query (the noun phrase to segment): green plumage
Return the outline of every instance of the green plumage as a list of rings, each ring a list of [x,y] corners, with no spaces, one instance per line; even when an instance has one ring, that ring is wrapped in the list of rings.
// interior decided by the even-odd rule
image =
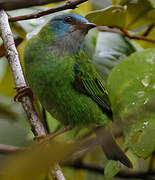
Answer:
[[[34,93],[39,99],[43,107],[54,117],[66,126],[75,127],[79,129],[87,127],[96,130],[97,137],[99,137],[101,133],[105,137],[99,139],[104,152],[109,159],[118,160],[125,164],[127,167],[132,167],[131,163],[116,143],[109,131],[102,127],[109,122],[109,118],[112,119],[112,113],[107,93],[95,68],[91,61],[82,49],[82,45],[84,41],[85,36],[89,29],[90,29],[96,26],[89,22],[84,18],[76,14],[68,14],[54,17],[47,25],[45,25],[42,29],[39,34],[30,39],[27,44],[24,53],[25,73],[30,87]]]
[[[95,80],[96,78],[102,85],[100,78],[91,62],[82,50],[75,55],[65,55],[61,56],[52,52],[50,48],[50,45],[54,39],[54,36],[51,32],[50,40],[50,44],[46,39],[46,35],[42,40],[41,33],[34,37],[27,43],[24,54],[24,58],[26,74],[29,84],[33,91],[38,97],[45,109],[51,113],[55,118],[63,123],[63,124],[73,126],[86,126],[104,125],[107,121],[106,115],[103,114],[102,110],[95,101],[92,100],[92,98],[83,93],[75,89],[73,85],[75,78],[74,65],[78,63],[81,72],[82,72],[81,78],[86,87],[89,94],[93,95],[105,96],[104,92],[99,89],[98,85],[96,85]],[[95,84],[88,85],[87,81],[90,81]]]

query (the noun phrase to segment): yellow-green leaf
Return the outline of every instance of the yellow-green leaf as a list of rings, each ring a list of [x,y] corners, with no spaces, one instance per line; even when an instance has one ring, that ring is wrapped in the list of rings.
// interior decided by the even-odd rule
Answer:
[[[110,6],[107,8],[99,10],[93,11],[87,14],[86,17],[90,22],[95,23],[98,25],[102,25],[115,26],[124,27],[126,22],[126,8],[122,6],[116,5],[118,6]]]
[[[120,166],[118,166],[118,162],[111,160],[109,160],[105,168],[104,173],[104,180],[113,180],[114,176],[120,171]]]
[[[42,180],[48,172],[51,167],[55,165],[56,162],[61,162],[69,158],[74,151],[75,149],[75,145],[66,143],[59,142],[51,141],[53,142],[39,144],[31,147],[29,148],[31,149],[24,152],[21,152],[8,158],[9,159],[5,162],[5,166],[1,169],[1,172],[3,172],[3,177],[0,179],[5,180]]]
[[[136,2],[130,1],[125,1],[127,2],[123,4],[127,6],[127,14],[126,25],[126,29],[132,29],[137,27],[140,26],[144,25],[149,24],[154,21],[153,16],[152,18],[149,14],[150,11],[154,9],[152,2],[149,0],[137,0]]]
[[[112,108],[115,118],[119,120],[119,124],[121,122],[125,136],[126,146],[131,148],[138,156],[146,158],[154,151],[155,147],[155,113],[154,109],[155,97],[155,49],[149,49],[134,53],[123,60],[117,65],[114,68],[111,72],[109,77],[107,83],[108,90],[112,106]]]

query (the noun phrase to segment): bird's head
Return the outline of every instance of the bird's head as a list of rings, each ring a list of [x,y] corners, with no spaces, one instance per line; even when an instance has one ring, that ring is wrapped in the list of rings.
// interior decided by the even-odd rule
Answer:
[[[92,23],[89,23],[88,20],[81,16],[77,14],[69,13],[70,14],[60,15],[56,16],[49,21],[42,29],[39,34],[39,36],[44,42],[48,43],[48,47],[50,47],[53,52],[63,55],[64,54],[73,54],[78,52],[82,49],[84,42],[85,35],[87,34],[89,30],[95,27],[96,27],[96,25]]]
[[[86,35],[89,30],[95,27],[96,27],[96,25],[92,23],[89,23],[88,20],[81,16],[77,14],[68,13],[70,14],[61,15],[54,17],[50,22],[50,26],[53,32],[56,36],[60,36],[60,37],[64,36],[68,34],[73,34],[71,33],[77,32],[83,35]]]

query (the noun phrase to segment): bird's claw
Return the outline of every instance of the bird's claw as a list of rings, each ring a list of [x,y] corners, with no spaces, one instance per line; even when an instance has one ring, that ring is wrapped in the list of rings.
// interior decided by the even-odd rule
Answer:
[[[16,102],[17,101],[21,102],[21,98],[25,96],[29,96],[32,100],[34,100],[33,97],[33,93],[30,88],[31,87],[25,86],[19,86],[14,88],[17,90],[17,93],[14,97],[14,101]]]

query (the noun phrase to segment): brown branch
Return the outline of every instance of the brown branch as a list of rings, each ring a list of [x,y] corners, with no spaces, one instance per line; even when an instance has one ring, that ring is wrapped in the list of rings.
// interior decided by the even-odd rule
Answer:
[[[91,163],[78,161],[77,161],[70,163],[64,165],[66,166],[72,167],[72,168],[85,170],[93,172],[98,173],[104,174],[104,167],[99,165],[96,165]],[[141,171],[125,170],[120,170],[120,172],[115,176],[117,177],[130,179],[131,178],[137,178],[137,179],[141,178],[145,178],[149,176],[151,180],[151,176],[155,177],[155,171],[149,172],[145,171]]]
[[[155,43],[155,39],[149,38],[144,36],[134,35],[128,34],[130,33],[126,30],[122,28],[117,27],[115,28],[111,28],[107,26],[98,26],[98,30],[100,31],[104,31],[117,33],[129,38],[129,39],[142,40],[150,42]]]
[[[16,87],[25,86],[26,86],[26,82],[24,78],[23,72],[21,66],[17,50],[16,51],[15,43],[13,37],[13,35],[10,28],[8,20],[8,17],[5,11],[4,10],[0,10],[0,29],[7,56],[8,62],[12,71],[13,76]],[[35,136],[45,136],[46,134],[46,132],[43,125],[40,120],[35,109],[31,100],[30,97],[26,96],[27,97],[22,97],[21,100],[22,105],[27,115],[31,125],[32,129],[33,132]],[[59,166],[59,170],[57,170],[58,169],[58,165],[56,165],[56,174],[64,178],[55,178],[55,180],[63,180],[65,179],[61,170]],[[54,178],[54,173],[53,176]]]
[[[31,14],[23,15],[21,16],[9,17],[9,21],[12,22],[23,20],[38,18],[45,15],[53,13],[64,10],[69,9],[75,9],[77,6],[78,5],[87,1],[89,0],[74,0],[70,1],[72,0],[68,1],[59,5],[57,5],[57,6],[46,10],[35,12]]]
[[[122,28],[119,29],[125,34],[123,35],[131,39],[140,40],[148,41],[154,43],[155,43],[155,39],[149,38],[144,36],[134,35],[128,34],[130,33],[126,30]]]
[[[63,128],[59,130],[54,133],[52,133],[46,136],[45,139],[45,140],[49,140],[48,141],[56,137],[57,136],[58,136],[72,129],[73,128],[68,127],[64,127],[66,128]]]
[[[51,133],[45,136],[36,136],[34,139],[39,141],[39,143],[44,143],[45,141],[49,141],[56,137],[57,136],[58,136],[72,129],[73,128],[68,127],[64,127],[66,128],[63,128],[53,133]]]
[[[5,1],[7,0],[2,0],[2,2],[0,2],[0,9],[9,10],[13,10],[17,9],[26,8],[33,6],[45,5],[46,4],[57,2],[64,1],[62,0],[9,0]]]
[[[8,154],[13,153],[19,151],[25,150],[27,148],[21,147],[8,145],[0,144],[0,154]]]
[[[145,32],[141,35],[146,36],[150,33],[150,31],[155,27],[155,23],[151,23],[153,24],[149,25]]]

